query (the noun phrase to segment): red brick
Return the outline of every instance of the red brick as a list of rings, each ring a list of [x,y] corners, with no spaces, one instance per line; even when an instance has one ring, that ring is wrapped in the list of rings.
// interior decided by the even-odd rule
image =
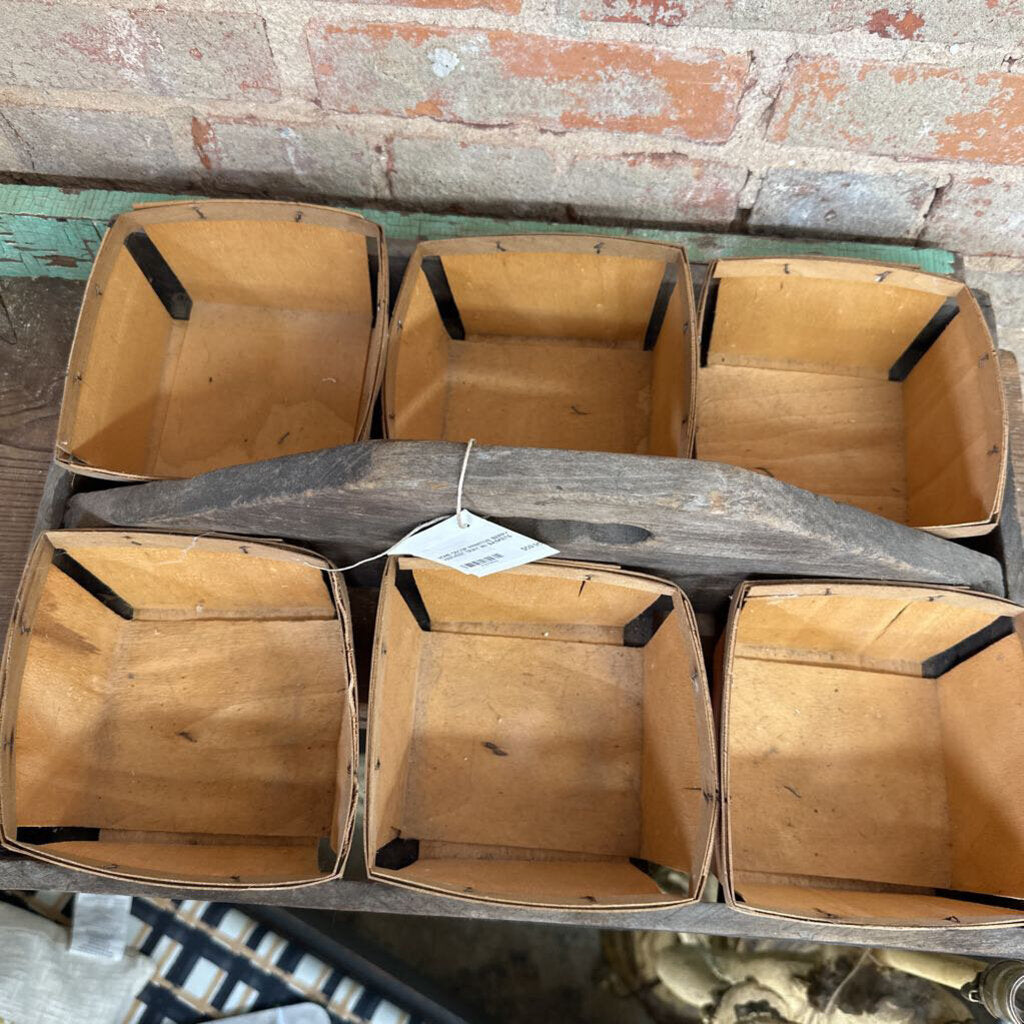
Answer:
[[[889,39],[946,42],[982,41],[990,45],[1005,44],[1011,51],[1019,46],[1021,21],[1024,16],[1024,0],[849,0],[827,3],[816,0],[787,0],[783,3],[763,0],[724,3],[720,0],[561,0],[565,13],[576,14],[584,20],[668,27],[714,28],[821,34],[849,32]]]
[[[156,91],[168,96],[201,96],[212,98],[272,99],[280,96],[279,78],[262,18],[256,15],[189,12],[181,13],[154,10],[133,12],[132,17],[139,29],[157,42],[155,52],[148,53],[147,66],[148,76]]]
[[[192,144],[205,184],[246,192],[258,191],[285,196],[321,196],[351,200],[383,199],[387,197],[386,152],[383,140],[372,134],[364,135],[345,125],[268,120],[251,117],[234,118],[193,116],[191,123]]]
[[[790,234],[823,234],[847,237],[869,237],[893,239],[915,239],[924,222],[924,213],[931,203],[936,190],[927,178],[909,173],[881,174],[783,167],[769,169],[761,184],[748,221],[750,228]]]
[[[0,6],[0,36],[18,49],[16,59],[0,64],[0,83],[38,89],[61,89],[143,94],[200,99],[274,99],[280,95],[278,76],[262,19],[251,14],[156,10],[134,10],[60,3],[55,5],[27,0],[8,0]]]
[[[582,0],[579,10],[579,15],[583,20],[617,23],[656,25],[668,27],[677,27],[686,23],[688,14],[687,4],[681,0]]]
[[[364,3],[380,6],[404,6],[435,9],[454,9],[458,10],[480,8],[487,9],[497,13],[515,15],[520,13],[523,0],[363,0]]]
[[[1024,76],[994,72],[977,73],[935,66],[881,63],[843,64],[832,58],[801,59],[792,69],[783,86],[768,135],[774,141],[806,146],[822,146],[898,156],[1014,164],[1024,163]]]
[[[1015,47],[1019,44],[1021,20],[1024,16],[1024,0],[904,0],[845,0],[831,5],[828,20],[829,31],[851,31],[887,39],[941,42],[945,43],[979,41],[992,45],[1003,42]]]
[[[764,0],[757,2],[723,3],[719,0],[577,0],[576,7],[582,20],[670,27],[681,26],[723,28],[736,30],[755,29],[781,31],[828,32],[828,7],[817,0],[788,0],[784,3],[775,3]]]
[[[747,176],[746,170],[669,153],[615,154],[580,154],[561,166],[549,150],[485,138],[472,141],[426,138],[397,138],[392,144],[394,198],[410,204],[490,214],[564,219],[570,211],[579,219],[674,224],[728,224],[736,216],[738,196]]]
[[[306,33],[320,98],[325,107],[349,113],[371,113],[481,125],[525,124],[552,130],[590,129],[675,135],[699,141],[722,142],[732,133],[749,65],[749,57],[706,50],[684,53],[625,43],[578,42],[509,32],[385,25],[345,27],[314,21]]]
[[[0,121],[9,127],[26,153],[30,169],[39,174],[113,179],[122,182],[146,183],[151,186],[180,187],[192,183],[191,168],[176,155],[172,137],[180,134],[180,125],[166,118],[137,113],[79,109],[6,106]]]
[[[737,216],[739,195],[748,176],[746,168],[691,158],[674,152],[643,152],[620,155],[577,156],[572,160],[563,186],[565,200],[579,217],[683,225],[708,225],[725,227]]]
[[[935,202],[928,216],[922,238],[930,243],[977,255],[994,254],[1024,256],[1024,186],[1014,183],[1000,183],[985,174],[960,176],[946,188]]]
[[[23,140],[19,139],[13,126],[6,119],[5,115],[0,115],[0,167],[9,172],[31,171],[31,158],[28,148]]]

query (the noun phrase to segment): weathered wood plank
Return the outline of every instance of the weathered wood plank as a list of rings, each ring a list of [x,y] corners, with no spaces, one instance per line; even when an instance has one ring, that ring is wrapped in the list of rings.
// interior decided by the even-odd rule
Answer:
[[[874,929],[759,917],[739,913],[722,904],[710,903],[644,912],[575,912],[527,908],[464,901],[357,879],[343,879],[295,889],[277,890],[174,890],[175,897],[245,903],[250,902],[280,906],[490,920],[522,921],[619,929],[643,929],[696,932],[708,934],[786,939],[931,950],[1007,958],[1024,956],[1024,928],[998,929]],[[11,889],[41,889],[103,893],[118,893],[167,898],[169,889],[91,875],[8,855],[0,859],[0,887]]]
[[[359,213],[382,225],[389,242],[513,233],[562,233],[611,234],[682,245],[693,263],[726,258],[815,254],[914,265],[935,273],[949,274],[954,271],[954,255],[947,250],[864,242],[795,239],[623,226],[604,226],[524,220],[506,220],[486,217],[358,209]],[[0,185],[0,276],[29,277],[46,276],[85,280],[109,219],[139,203],[202,197],[87,189],[76,192],[47,186]]]
[[[1022,402],[1021,381],[1017,360],[1013,353],[1001,349],[998,353],[999,364],[1009,423],[1009,461],[1004,504],[1000,523],[994,539],[997,553],[1003,564],[1007,595],[1016,602],[1024,602],[1024,532],[1020,519],[1024,512],[1024,406]]]
[[[0,280],[0,632],[5,631],[53,454],[56,426],[69,348],[82,291],[81,284],[48,280]]]
[[[992,557],[740,468],[694,460],[539,449],[474,447],[466,476],[466,507],[548,543],[568,557],[641,568],[679,580],[703,610],[718,610],[739,580],[758,574],[908,580],[969,586],[997,594],[1004,592],[1001,566]],[[132,525],[199,532],[213,531],[303,539],[345,565],[384,550],[419,523],[454,510],[457,480],[466,446],[452,443],[371,441],[221,470],[185,481],[164,481],[75,495],[69,504],[68,525]]]
[[[51,459],[36,514],[32,535],[33,543],[41,532],[59,528],[62,523],[66,507],[77,481],[81,479]]]

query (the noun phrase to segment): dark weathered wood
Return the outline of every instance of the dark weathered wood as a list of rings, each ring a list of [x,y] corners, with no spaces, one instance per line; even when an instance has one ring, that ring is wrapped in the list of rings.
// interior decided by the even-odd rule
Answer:
[[[647,568],[679,579],[703,605],[717,609],[740,577],[752,573],[872,576],[968,584],[1000,593],[1000,569],[985,556],[740,470],[706,464],[581,454],[482,449],[473,453],[467,485],[467,504],[548,540],[568,555]],[[274,535],[309,542],[344,562],[376,552],[418,522],[451,510],[463,447],[395,445],[392,458],[369,444],[266,463],[236,477],[231,469],[186,483],[153,484],[75,498],[73,520],[108,512],[111,523],[157,527]],[[929,949],[1005,957],[1024,957],[1024,930],[876,930],[757,918],[711,904],[652,914],[575,914],[466,903],[364,881],[358,848],[352,851],[348,880],[295,890],[195,891],[190,896],[285,906],[629,928],[636,927]],[[19,353],[8,353],[11,337],[0,311],[0,484],[7,534],[0,537],[0,608],[13,594],[36,513],[35,499],[21,509],[21,494],[26,482],[37,496],[50,460],[62,376],[81,285],[58,294],[51,282],[19,282],[41,316],[14,340]],[[0,887],[168,895],[168,889],[112,880],[0,854]],[[1006,514],[994,545],[1006,564],[1011,597],[1024,598],[1024,568],[1016,510],[1024,508],[1016,483],[1008,484]],[[1004,352],[1001,357],[1011,419],[1011,448],[1018,481],[1024,482],[1024,427],[1015,362]],[[50,470],[36,529],[57,526],[70,481],[62,471]],[[10,301],[16,321],[36,315],[16,297]],[[367,590],[360,619],[372,625],[372,594]],[[20,471],[9,472],[5,461],[13,449]],[[644,542],[635,531],[645,528],[656,536]],[[731,533],[742,523],[740,549]]]
[[[465,491],[467,507],[553,545],[568,557],[641,568],[673,578],[686,587],[697,604],[710,609],[725,600],[739,580],[757,574],[908,580],[963,585],[1002,594],[1002,567],[989,556],[740,468],[692,460],[537,449],[478,447],[470,456]],[[453,511],[464,445],[449,442],[368,442],[216,471],[190,480],[159,482],[77,495],[69,502],[68,525],[102,524],[301,538],[345,565],[383,550],[420,522]]]
[[[6,279],[0,278],[0,500],[0,630],[5,630],[33,530],[40,500],[51,462],[65,370],[83,284],[74,281]]]
[[[32,537],[33,541],[41,532],[59,528],[62,523],[67,504],[77,481],[81,479],[56,462],[51,460],[45,479],[42,493],[36,514]]]
[[[1007,595],[1015,601],[1024,603],[1024,542],[1020,518],[1024,510],[1024,406],[1022,402],[1021,381],[1017,359],[1010,351],[1000,350],[998,354],[1000,371],[1006,403],[1010,436],[1008,473],[1002,515],[995,537],[997,553],[1003,565]]]
[[[357,879],[343,879],[295,889],[277,890],[174,890],[175,897],[282,906],[432,916],[582,925],[607,928],[636,928],[828,942],[932,950],[1005,957],[1024,957],[1024,928],[1000,929],[874,929],[759,917],[738,913],[721,904],[703,903],[687,907],[651,911],[579,912],[525,908],[464,901]],[[0,887],[15,889],[44,889],[141,895],[167,898],[169,889],[135,882],[128,883],[9,856],[0,860]]]

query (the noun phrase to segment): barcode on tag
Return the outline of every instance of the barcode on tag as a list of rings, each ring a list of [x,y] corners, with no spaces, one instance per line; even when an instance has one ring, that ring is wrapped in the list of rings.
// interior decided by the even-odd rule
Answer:
[[[536,560],[558,554],[557,550],[543,543],[484,519],[464,510],[462,514],[462,527],[454,516],[401,541],[388,550],[388,554],[418,556],[478,577],[523,565]]]
[[[463,563],[463,568],[468,569],[502,560],[503,555],[495,553],[472,561]]]

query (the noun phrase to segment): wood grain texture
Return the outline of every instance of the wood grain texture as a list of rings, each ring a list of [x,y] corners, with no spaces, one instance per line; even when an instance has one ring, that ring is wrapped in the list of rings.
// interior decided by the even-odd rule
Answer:
[[[978,956],[1019,957],[1024,940],[1024,928],[990,929],[888,929],[848,927],[743,914],[717,903],[699,903],[684,907],[636,911],[572,911],[525,908],[466,901],[398,888],[353,877],[289,890],[175,890],[174,897],[305,908],[492,920],[504,920],[621,929],[638,928],[711,934],[946,951]],[[115,893],[167,898],[169,889],[134,882],[128,883],[5,855],[0,856],[0,887],[11,889],[52,890]]]
[[[564,557],[633,567],[671,578],[682,586],[700,610],[720,611],[740,579],[759,574],[907,580],[962,585],[1002,595],[1002,569],[992,557],[743,469],[693,460],[539,449],[482,447],[472,450],[465,485],[465,506],[556,547]],[[455,511],[456,483],[466,447],[451,442],[367,442],[218,471],[185,481],[166,481],[77,495],[70,501],[67,525],[134,525],[156,528],[302,538],[343,565],[382,552],[420,522]]]
[[[955,256],[949,250],[853,241],[791,239],[623,226],[608,227],[523,220],[499,220],[489,217],[366,209],[355,211],[383,226],[389,242],[489,235],[533,233],[609,234],[686,246],[691,260],[704,262],[726,258],[815,254],[914,265],[935,273],[953,273]],[[48,186],[0,185],[0,277],[41,277],[85,279],[109,220],[138,204],[202,197],[91,189],[78,191]]]
[[[547,922],[611,928],[650,928],[757,937],[772,937],[950,951],[974,955],[1017,957],[1024,943],[1024,929],[915,930],[850,928],[743,915],[720,904],[704,904],[643,914],[618,912],[578,913],[469,903],[366,881],[358,865],[358,847],[350,860],[350,879],[290,891],[245,890],[180,892],[185,897],[302,907],[419,915]],[[36,304],[41,310],[49,301],[63,306],[67,326],[60,355],[51,361],[54,383],[46,401],[51,412],[37,415],[40,421],[49,421],[49,436],[29,447],[12,442],[7,412],[13,387],[22,389],[34,367],[13,370],[14,365],[2,345],[8,339],[0,325],[0,446],[0,460],[12,447],[22,460],[29,458],[30,475],[18,477],[0,468],[0,503],[4,508],[5,531],[0,537],[0,606],[6,627],[7,610],[14,594],[35,516],[35,500],[15,500],[23,481],[30,478],[33,487],[41,489],[46,470],[50,469],[39,517],[39,525],[48,529],[58,525],[71,482],[66,472],[53,470],[50,455],[67,345],[71,337],[81,284],[58,284],[70,293],[61,300],[45,299]],[[4,186],[0,188],[0,249],[8,240],[6,229],[40,221],[39,195],[46,191],[54,204],[41,226],[40,237],[20,248],[19,256],[31,249],[42,257],[26,259],[14,273],[50,273],[85,278],[98,237],[92,222],[103,225],[109,217],[128,208],[138,197],[123,193],[90,192],[70,197],[59,190]],[[121,882],[0,853],[0,887],[16,889],[51,889],[71,891],[118,892],[166,897],[168,890],[157,886]],[[281,500],[282,488],[301,477],[302,468],[268,463],[263,482],[269,496],[276,494],[277,511],[266,510],[265,517],[246,495],[241,496],[242,516],[267,530],[291,537],[300,536],[295,511],[302,499]],[[618,506],[600,509],[606,518],[595,520],[596,525],[586,530],[551,521],[554,514],[544,506],[542,495],[527,496],[529,507],[536,510],[535,517],[547,519],[549,531],[580,534],[577,549],[595,551],[593,557],[614,560],[608,553],[614,546],[605,542],[607,523],[629,522],[618,514],[619,509],[644,508],[631,489],[634,483],[628,473],[621,478],[622,493]],[[713,517],[710,507],[722,501],[723,492],[705,496],[700,528],[689,542],[699,548],[702,539],[708,543],[699,552],[699,566],[704,570],[712,562],[721,564],[723,573],[719,594],[740,578],[735,561],[728,550],[727,523]],[[411,506],[415,522],[450,510],[454,495],[454,476],[447,476],[436,495],[417,486],[423,474],[398,483],[385,497],[391,502],[389,517],[408,518]],[[1007,489],[1007,508],[998,535],[1001,556],[1006,562],[1010,596],[1019,601],[1024,597],[1024,556],[1021,552],[1020,527],[1012,503],[1017,492],[1011,480]],[[91,243],[71,270],[57,263],[47,266],[44,261],[56,251],[52,242],[58,215],[88,219],[85,227]],[[1011,353],[1000,353],[1000,363],[1009,400],[1013,462],[1017,463],[1016,479],[1024,482],[1024,421],[1021,414],[1016,363]],[[324,501],[319,490],[330,482],[331,452],[322,453],[321,476],[313,482],[322,534],[331,535],[322,522],[325,508],[337,523],[344,523],[351,512],[350,500],[360,491],[357,485]],[[769,492],[772,501],[760,509],[758,493],[735,498],[733,514],[744,501],[757,512],[756,532],[750,539],[761,541],[761,560],[786,553],[770,544],[771,533],[761,522],[761,515],[777,514],[781,491],[776,488]],[[686,494],[674,492],[672,480],[661,480],[661,490],[652,494],[651,503],[666,506],[660,514],[667,517],[674,510],[676,519],[689,515]],[[417,216],[416,237],[478,232],[477,224],[466,222],[461,233],[452,229],[451,219]],[[722,242],[722,236],[702,235],[686,241],[692,258],[698,259],[702,251],[714,256],[739,255]],[[877,538],[869,532],[866,550],[878,559],[884,558],[884,542],[895,536],[883,522]],[[34,294],[53,297],[57,293],[44,291],[56,282],[2,282],[0,293],[8,297],[14,285],[41,290]],[[467,493],[471,508],[487,496],[487,488],[480,489],[472,463]],[[818,499],[818,512],[813,517],[805,508],[801,520],[805,530],[824,524],[828,518]],[[829,255],[840,255],[836,248],[840,243],[821,242],[808,249],[805,243],[791,240],[786,244]],[[747,239],[762,248],[756,254],[779,254],[777,239]],[[901,258],[888,247],[889,254],[846,251],[846,255],[895,260]],[[945,259],[949,254],[931,250],[905,250],[911,263],[935,253]],[[344,528],[348,534],[367,533],[369,519],[361,518]],[[201,493],[176,499],[179,506],[192,501],[197,516],[203,509]],[[392,258],[391,267],[396,292],[404,260]],[[49,361],[37,334],[32,358]],[[800,533],[785,534],[786,544],[800,552]],[[880,521],[858,514],[858,522],[868,531]],[[820,534],[809,549],[813,558],[827,542]],[[453,453],[446,470],[461,460],[461,446],[450,445]],[[362,616],[372,629],[373,600],[369,600]],[[407,258],[412,242],[393,244],[392,257],[397,249]],[[936,541],[941,547],[930,549],[936,556],[951,549],[945,542]],[[952,266],[927,264],[924,268],[944,273]],[[397,238],[397,227],[389,222],[387,226],[392,238]],[[0,275],[10,273],[14,263],[3,264]],[[371,597],[373,592],[359,589],[352,595]],[[640,564],[633,557],[618,559],[628,565]],[[374,514],[379,514],[381,498],[373,502]],[[629,554],[630,545],[620,543],[617,549]],[[727,476],[718,476],[718,485],[725,488]],[[15,533],[20,530],[25,540],[15,543]],[[725,468],[710,465],[710,472],[721,473]],[[694,267],[697,283],[703,267]],[[624,470],[606,469],[608,477]],[[427,506],[441,508],[439,513],[426,511]],[[152,497],[164,502],[166,497],[157,492]],[[614,479],[606,478],[605,487],[613,487]],[[953,553],[967,550],[952,544]],[[555,491],[555,508],[562,501]],[[982,562],[988,574],[992,563]],[[1019,398],[1014,404],[1012,388]],[[569,473],[570,484],[577,474]],[[15,505],[26,506],[16,513]],[[371,546],[364,538],[362,548]],[[834,566],[829,572],[839,576]],[[702,580],[699,573],[691,579]],[[163,484],[145,486],[161,488]]]
[[[736,872],[765,872],[951,889],[950,830],[942,756],[938,694],[932,680],[874,671],[737,658],[730,667],[728,757],[731,854]],[[775,901],[757,906],[779,909]]]
[[[698,388],[698,457],[743,467],[861,508],[897,522],[907,523],[906,464],[904,417],[900,383],[860,376],[736,365],[715,364],[701,370]]]
[[[1012,352],[1001,350],[997,352],[1009,427],[1009,460],[1001,519],[993,535],[993,546],[1004,567],[1007,596],[1019,603],[1024,603],[1024,538],[1022,534],[1021,515],[1024,510],[1024,405],[1022,401],[1021,378],[1017,360]]]
[[[32,533],[51,461],[66,364],[83,284],[52,280],[0,280],[0,623],[5,630]]]

